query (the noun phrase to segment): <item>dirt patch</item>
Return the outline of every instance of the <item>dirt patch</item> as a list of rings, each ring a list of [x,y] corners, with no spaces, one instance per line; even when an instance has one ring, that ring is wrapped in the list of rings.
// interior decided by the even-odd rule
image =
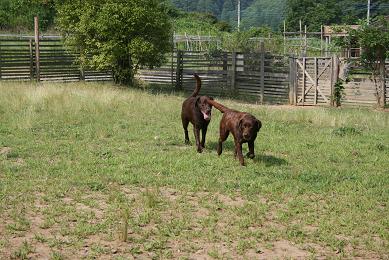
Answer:
[[[8,154],[13,150],[9,147],[3,147],[1,148],[0,149],[0,155],[6,155]]]
[[[290,242],[285,240],[284,240],[273,242],[272,249],[263,249],[263,250],[258,259],[282,259],[286,258],[297,259],[304,259],[308,257],[310,253],[306,251],[301,249]]]

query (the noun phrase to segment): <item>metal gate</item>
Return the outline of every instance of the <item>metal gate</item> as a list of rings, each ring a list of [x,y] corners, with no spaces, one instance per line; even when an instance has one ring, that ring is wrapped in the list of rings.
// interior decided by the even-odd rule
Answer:
[[[294,67],[295,69],[295,77],[294,81],[295,83],[294,100],[296,105],[330,105],[333,93],[334,77],[334,57],[304,57],[302,58],[296,58]]]

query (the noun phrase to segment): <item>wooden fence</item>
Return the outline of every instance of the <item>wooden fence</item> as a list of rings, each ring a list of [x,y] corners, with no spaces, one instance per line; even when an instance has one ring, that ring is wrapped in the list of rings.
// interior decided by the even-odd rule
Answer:
[[[291,93],[293,93],[292,104],[305,106],[308,105],[332,105],[335,88],[335,84],[338,79],[339,73],[344,69],[339,62],[339,58],[335,57],[312,57],[296,58],[291,62],[290,73],[291,85],[290,83]],[[343,93],[341,101],[341,105],[360,105],[377,106],[377,95],[380,95],[374,82],[371,78],[369,73],[363,72],[358,72],[361,68],[355,68],[347,68],[348,71],[352,69],[352,73],[347,81],[343,82]],[[389,61],[386,65],[386,81],[384,90],[385,99],[387,105],[389,100],[389,80],[388,76],[389,68]]]
[[[188,51],[177,51],[170,56],[168,64],[159,68],[150,70],[144,69],[139,71],[138,77],[144,81],[156,84],[171,84],[178,90],[182,89],[188,92],[193,91],[195,84],[193,73],[198,73],[202,80],[202,88],[200,93],[208,95],[236,97],[254,100],[259,103],[278,103],[283,104],[288,103],[289,97],[289,59],[282,56],[276,56],[266,52],[258,53],[218,52]]]
[[[41,39],[39,45],[39,51],[40,55],[39,60],[39,73],[37,69],[37,61],[35,51],[35,43],[32,39],[27,37],[23,38],[14,38],[10,37],[0,39],[0,80],[30,80],[51,81],[73,81],[84,80],[88,81],[103,80],[112,80],[112,74],[108,71],[103,72],[92,70],[81,70],[79,66],[75,63],[78,54],[67,49],[64,45],[62,40],[58,38],[50,39]]]
[[[265,51],[262,44],[261,53],[247,53],[215,51],[175,51],[167,56],[167,62],[162,66],[158,68],[139,70],[137,77],[146,82],[157,84],[164,84],[171,88],[192,92],[195,85],[192,73],[198,73],[204,82],[200,93],[215,96],[224,96],[250,99],[259,103],[293,104],[298,105],[332,105],[335,84],[339,70],[339,63],[337,57],[320,57],[290,58],[274,55]],[[39,46],[40,51],[39,76],[36,64],[35,45],[32,37],[18,38],[7,37],[9,38],[0,38],[0,80],[36,80],[45,81],[112,80],[112,74],[108,71],[81,70],[75,62],[78,54],[67,49],[60,38],[41,39]],[[353,75],[350,81],[344,84],[344,96],[341,104],[362,105],[377,105],[377,93],[374,83],[367,75]],[[389,61],[386,65],[385,102],[389,104]]]

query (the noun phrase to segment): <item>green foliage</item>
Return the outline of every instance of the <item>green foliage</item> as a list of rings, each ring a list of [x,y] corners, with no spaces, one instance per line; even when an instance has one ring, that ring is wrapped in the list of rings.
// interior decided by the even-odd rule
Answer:
[[[363,49],[361,56],[361,62],[368,68],[373,69],[378,75],[377,61],[384,62],[386,58],[389,58],[389,21],[383,17],[379,17],[373,21],[368,25],[364,20],[358,29],[351,30],[349,33],[349,37],[346,38],[346,42],[350,44],[354,41]]]
[[[164,60],[164,54],[169,51],[171,47],[170,43],[171,27],[166,7],[156,0],[137,0],[124,2],[117,0],[106,0],[97,2],[90,0],[58,2],[58,25],[65,37],[67,45],[77,48],[81,52],[80,62],[82,66],[89,66],[101,70],[109,69],[113,71],[115,82],[126,84],[132,81],[135,72],[141,66],[159,66]]]
[[[362,133],[362,131],[361,130],[354,127],[344,126],[345,127],[340,127],[333,130],[332,133],[335,135],[342,137],[349,135],[361,135]]]
[[[337,79],[339,80],[335,83],[334,90],[334,100],[335,104],[337,107],[341,105],[341,101],[345,94],[344,93],[344,89],[343,80]]]
[[[260,40],[255,38],[266,38],[265,51],[279,52],[282,47],[282,37],[277,34],[272,32],[271,28],[267,27],[257,27],[244,31],[236,31],[228,34],[224,34],[222,38],[222,48],[229,51],[252,52],[258,52],[260,49]]]
[[[355,45],[362,48],[362,51],[360,59],[361,64],[372,73],[372,77],[375,83],[377,103],[381,106],[385,106],[385,100],[384,90],[385,86],[385,61],[389,56],[389,21],[383,17],[379,16],[369,24],[365,21],[360,22],[360,27],[356,29],[349,29],[349,35],[337,41],[337,44],[345,48],[347,48]]]
[[[0,30],[30,30],[34,28],[34,16],[39,16],[41,29],[45,30],[53,25],[55,15],[56,11],[52,0],[0,0]]]
[[[202,35],[206,35],[210,34],[212,35],[216,35],[222,32],[227,32],[231,31],[231,26],[227,23],[223,21],[219,21],[215,16],[209,13],[199,13],[195,12],[191,13],[178,12],[180,13],[173,18],[173,29],[175,33],[182,34],[186,33],[191,35],[195,35],[199,34]]]
[[[285,6],[286,0],[241,0],[241,25],[243,29],[248,29],[252,27],[265,26],[269,26],[273,29],[277,29],[283,18],[283,10]],[[236,29],[237,23],[237,4],[235,0],[196,0],[192,1],[184,0],[171,0],[174,5],[182,10],[189,12],[202,12],[211,13],[217,17],[217,18],[227,22]]]
[[[308,26],[308,30],[314,30],[319,31],[321,25],[346,24],[355,24],[358,20],[366,17],[366,3],[361,4],[361,2],[356,0],[291,0],[287,0],[286,9],[286,21],[288,30],[293,30],[297,31],[299,28],[299,21]],[[388,13],[387,0],[376,0],[371,6],[371,16],[373,17],[382,14]]]

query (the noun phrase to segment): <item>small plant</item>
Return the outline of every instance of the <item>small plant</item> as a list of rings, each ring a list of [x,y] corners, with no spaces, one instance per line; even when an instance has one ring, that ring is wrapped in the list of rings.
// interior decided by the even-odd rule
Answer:
[[[57,252],[52,252],[51,255],[50,259],[53,260],[63,260],[64,258],[61,253]]]
[[[14,252],[11,258],[16,259],[29,259],[28,255],[33,252],[33,248],[31,244],[30,244],[26,241],[24,241],[22,245]]]
[[[334,88],[333,101],[336,107],[342,106],[341,105],[341,100],[343,99],[344,95],[344,84],[343,86],[344,81],[339,79],[338,79],[336,83],[335,84]]]
[[[334,129],[332,133],[335,135],[343,137],[347,135],[358,135],[362,134],[361,130],[357,129],[353,127],[339,127],[341,128]]]
[[[126,208],[122,210],[122,240],[123,242],[127,242],[128,236],[128,227],[129,213],[129,209],[127,206]]]

